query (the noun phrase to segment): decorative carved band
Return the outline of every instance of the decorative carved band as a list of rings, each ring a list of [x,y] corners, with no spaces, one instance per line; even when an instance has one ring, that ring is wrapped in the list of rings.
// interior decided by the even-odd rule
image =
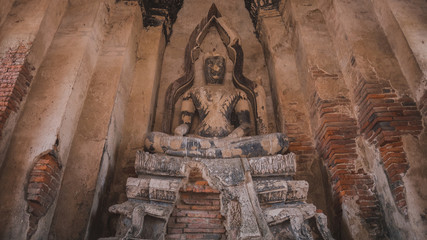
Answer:
[[[173,203],[175,202],[180,185],[181,180],[177,179],[173,179],[141,178],[128,178],[126,186],[126,190],[127,196],[130,199],[150,200],[155,201]]]
[[[308,188],[308,183],[305,181],[291,181],[272,179],[255,179],[254,182],[255,188],[258,194],[258,198],[261,204],[269,204],[282,202],[285,203],[303,201],[307,200]]]
[[[185,177],[185,166],[188,161],[201,161],[197,158],[177,157],[159,154],[153,154],[139,150],[137,152],[135,164],[136,173],[140,175],[144,174],[162,176]],[[296,171],[296,155],[293,153],[288,153],[290,154],[248,158],[251,173],[253,177],[283,176],[293,176]],[[209,159],[214,162],[219,160],[217,159]]]
[[[279,176],[290,176],[295,174],[296,170],[296,155],[293,153],[288,153],[290,154],[283,155],[265,156],[267,157],[251,158],[249,160],[248,158],[252,176],[256,177]]]
[[[135,167],[137,174],[141,174],[158,175],[166,176],[185,177],[185,164],[182,163],[187,160],[183,158],[157,154],[152,154],[139,150],[136,155]]]

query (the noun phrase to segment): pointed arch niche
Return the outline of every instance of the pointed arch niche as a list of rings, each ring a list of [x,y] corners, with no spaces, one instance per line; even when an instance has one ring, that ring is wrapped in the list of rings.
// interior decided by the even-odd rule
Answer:
[[[255,121],[255,134],[264,134],[268,132],[268,120],[266,104],[266,95],[263,87],[257,84],[256,82],[249,79],[243,74],[243,62],[244,56],[240,38],[237,33],[228,25],[228,21],[223,17],[213,3],[208,13],[195,28],[191,34],[185,49],[184,64],[184,74],[179,78],[170,84],[166,92],[164,106],[164,110],[162,124],[162,131],[166,133],[171,133],[175,111],[175,105],[183,93],[193,86],[195,75],[195,64],[202,52],[201,47],[206,36],[211,28],[216,29],[226,49],[226,52],[233,65],[232,74],[232,81],[235,87],[244,90],[249,98],[253,109],[252,110]]]

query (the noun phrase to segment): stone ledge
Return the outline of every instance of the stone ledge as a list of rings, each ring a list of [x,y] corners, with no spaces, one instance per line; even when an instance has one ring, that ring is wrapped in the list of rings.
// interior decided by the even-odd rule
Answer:
[[[186,177],[185,169],[186,163],[191,161],[208,163],[219,162],[225,159],[208,159],[200,158],[180,157],[170,156],[162,154],[152,154],[141,150],[137,151],[135,165],[136,173],[140,175],[144,174],[153,175],[175,177]],[[296,155],[293,153],[282,155],[280,154],[271,156],[247,158],[252,176],[257,177],[280,176],[293,176],[296,171]],[[227,162],[240,161],[240,158],[233,158],[231,159],[227,159]]]

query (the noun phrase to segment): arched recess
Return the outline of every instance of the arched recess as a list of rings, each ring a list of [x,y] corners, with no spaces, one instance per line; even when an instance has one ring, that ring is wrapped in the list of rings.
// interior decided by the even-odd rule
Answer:
[[[266,106],[266,99],[263,87],[243,75],[243,50],[241,45],[241,41],[238,35],[226,22],[217,8],[215,4],[212,4],[207,16],[198,24],[191,34],[185,50],[184,71],[184,75],[173,82],[169,86],[166,93],[165,111],[162,128],[163,132],[170,133],[174,114],[175,104],[181,95],[193,85],[194,79],[194,64],[199,57],[200,53],[200,47],[210,27],[216,28],[227,50],[228,56],[233,63],[233,72],[232,76],[233,84],[238,88],[246,92],[252,105],[255,118],[256,134],[264,134],[268,131],[267,126],[268,122]]]

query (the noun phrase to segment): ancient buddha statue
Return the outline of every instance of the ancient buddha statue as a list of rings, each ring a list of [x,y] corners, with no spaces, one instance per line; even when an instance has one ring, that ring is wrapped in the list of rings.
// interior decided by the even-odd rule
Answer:
[[[181,109],[181,123],[174,131],[174,136],[158,132],[152,132],[148,134],[144,142],[145,150],[154,153],[164,153],[168,155],[211,158],[255,157],[262,156],[273,155],[285,152],[288,146],[288,142],[287,138],[284,134],[278,133],[254,136],[246,136],[250,131],[251,126],[250,121],[250,104],[246,94],[242,90],[234,88],[228,88],[223,85],[225,73],[225,59],[221,56],[210,56],[205,59],[204,65],[205,85],[200,87],[193,87],[184,93]],[[195,135],[188,135],[191,128],[193,117],[196,112],[198,113],[200,122],[195,131]],[[231,121],[233,112],[237,115],[239,125],[235,128]]]

